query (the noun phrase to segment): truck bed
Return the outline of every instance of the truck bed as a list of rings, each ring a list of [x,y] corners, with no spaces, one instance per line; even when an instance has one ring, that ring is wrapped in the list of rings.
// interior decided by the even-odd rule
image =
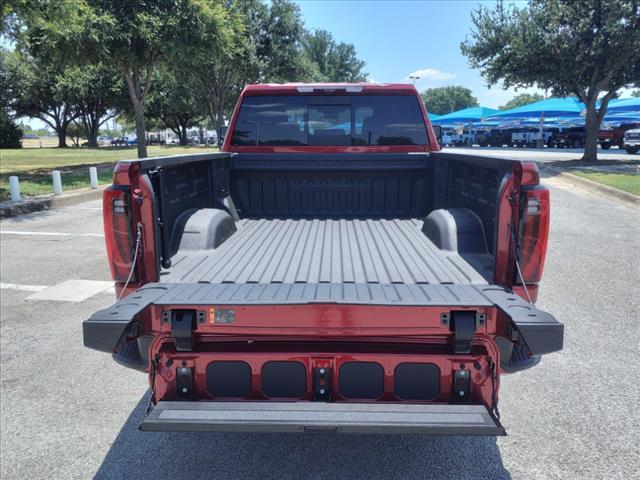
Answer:
[[[488,255],[468,255],[464,258],[457,253],[438,249],[421,231],[422,221],[407,219],[364,220],[272,219],[243,219],[237,222],[237,231],[215,250],[178,252],[172,259],[172,267],[161,272],[160,280],[167,283],[264,284],[316,284],[321,283],[396,284],[486,284],[491,272],[492,257]]]

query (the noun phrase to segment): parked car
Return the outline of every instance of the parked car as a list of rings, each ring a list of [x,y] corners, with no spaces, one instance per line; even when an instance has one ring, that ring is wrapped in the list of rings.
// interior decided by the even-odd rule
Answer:
[[[583,148],[586,137],[586,131],[584,127],[570,127],[554,134],[550,138],[547,142],[548,147],[567,148]]]
[[[104,231],[110,268],[120,300],[83,322],[84,345],[112,354],[117,363],[147,373],[151,400],[140,428],[145,431],[316,431],[504,435],[497,411],[501,377],[506,373],[530,369],[545,355],[563,348],[563,325],[535,305],[548,243],[550,199],[533,162],[442,152],[416,88],[406,84],[288,84],[246,86],[241,94],[220,152],[122,161],[115,166],[113,184],[104,191]],[[356,115],[364,117],[359,129],[334,128]],[[322,118],[322,128],[309,128],[308,118]]]
[[[491,129],[487,134],[484,141],[486,144],[486,146],[496,147],[511,146],[511,129]]]
[[[640,150],[640,128],[626,130],[624,135],[623,146],[627,153],[634,154],[638,153]]]
[[[116,146],[126,146],[128,143],[128,137],[119,137],[112,139],[111,144],[111,145]]]
[[[632,129],[636,129],[640,127],[640,124],[636,123],[631,123],[627,124],[622,124],[614,128],[599,130],[598,141],[602,149],[608,149],[612,146],[617,146],[622,150],[624,147],[624,142],[625,132]]]

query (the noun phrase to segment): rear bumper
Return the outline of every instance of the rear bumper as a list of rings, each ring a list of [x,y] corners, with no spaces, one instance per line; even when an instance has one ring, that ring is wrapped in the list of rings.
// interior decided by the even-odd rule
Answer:
[[[175,402],[162,401],[158,403],[140,425],[143,431],[205,431],[228,432],[283,432],[392,433],[501,436],[506,434],[498,419],[483,405],[455,404],[442,405],[342,403],[301,402]]]

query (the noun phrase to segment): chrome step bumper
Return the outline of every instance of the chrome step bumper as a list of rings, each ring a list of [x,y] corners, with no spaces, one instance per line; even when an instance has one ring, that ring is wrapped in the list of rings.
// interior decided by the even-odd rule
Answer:
[[[507,434],[498,419],[483,405],[454,404],[450,405],[432,404],[425,405],[380,403],[376,404],[355,403],[285,402],[174,402],[164,401],[158,403],[142,422],[141,429],[145,431],[289,432],[390,433],[499,436]]]

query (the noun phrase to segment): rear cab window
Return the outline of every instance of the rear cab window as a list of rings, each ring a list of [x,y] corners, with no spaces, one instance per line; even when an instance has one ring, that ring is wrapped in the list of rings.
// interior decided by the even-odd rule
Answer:
[[[372,146],[395,145],[428,145],[427,129],[418,100],[414,95],[339,95],[331,96],[309,95],[263,95],[244,97],[231,139],[232,146]]]

